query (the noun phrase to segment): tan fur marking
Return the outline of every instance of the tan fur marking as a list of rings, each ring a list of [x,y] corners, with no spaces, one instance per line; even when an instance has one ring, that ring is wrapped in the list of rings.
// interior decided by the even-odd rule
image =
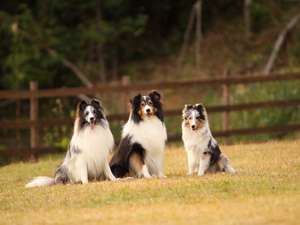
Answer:
[[[76,134],[79,132],[80,115],[80,111],[79,106],[80,108],[80,103],[77,105],[75,118],[73,131],[75,135]]]
[[[205,121],[203,120],[197,120],[196,125],[196,129],[195,130],[203,128],[205,125]],[[187,119],[184,120],[184,125],[187,127],[191,127],[190,122],[190,120],[189,119],[185,120]]]
[[[129,159],[130,169],[134,171],[132,172],[138,175],[138,177],[141,177],[142,175],[142,171],[143,163],[141,158],[139,154],[133,153],[132,154]]]
[[[154,115],[154,114],[156,111],[156,109],[152,106],[147,105],[151,108],[151,113],[147,115],[147,114],[144,113],[144,109],[146,105],[142,103],[141,102],[140,109],[138,112],[138,113],[143,120],[146,116],[150,116]]]
[[[139,116],[140,114],[141,119],[144,119],[145,115],[144,116],[144,112],[142,108],[140,108],[140,110],[138,112]]]

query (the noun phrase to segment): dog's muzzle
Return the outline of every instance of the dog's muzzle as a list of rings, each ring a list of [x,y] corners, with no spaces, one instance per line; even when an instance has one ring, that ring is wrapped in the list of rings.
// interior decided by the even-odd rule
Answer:
[[[146,115],[152,115],[152,109],[150,107],[146,106],[144,110]]]
[[[96,124],[96,119],[93,117],[91,117],[90,120],[90,122],[89,122],[91,126],[91,128],[94,128]]]

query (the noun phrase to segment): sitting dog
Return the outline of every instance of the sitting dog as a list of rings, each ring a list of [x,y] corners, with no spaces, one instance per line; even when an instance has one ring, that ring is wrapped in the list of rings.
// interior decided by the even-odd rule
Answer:
[[[146,178],[150,178],[153,176],[162,178],[164,176],[163,171],[164,149],[167,138],[166,127],[165,127],[160,94],[156,91],[152,91],[147,95],[143,96],[140,94],[136,95],[130,102],[131,106],[131,110],[129,118],[123,129],[120,145],[111,160],[110,164],[112,172],[116,177],[123,177],[128,175],[132,175],[139,178],[143,177]]]
[[[207,114],[205,107],[201,104],[196,104],[194,105],[185,105],[182,114],[183,118],[182,127],[182,138],[187,155],[188,163],[188,175],[192,175],[192,174],[197,172],[198,176],[203,176],[207,172],[215,172],[222,171],[227,172],[232,174],[236,172],[230,164],[228,159],[221,151],[217,142],[213,137],[210,130]]]
[[[62,164],[58,167],[53,178],[41,176],[34,179],[25,186],[28,188],[33,187],[54,185],[60,183],[79,183],[86,184],[90,180],[98,180],[104,177],[112,181],[116,180],[109,167],[108,156],[114,145],[114,140],[107,120],[104,114],[103,109],[98,100],[94,99],[89,103],[83,101],[78,104],[74,126],[74,130],[69,149]]]

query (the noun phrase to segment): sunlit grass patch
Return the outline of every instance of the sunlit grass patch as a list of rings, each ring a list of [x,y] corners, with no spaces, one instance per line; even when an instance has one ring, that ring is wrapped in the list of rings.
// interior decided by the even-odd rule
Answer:
[[[85,185],[59,185],[50,187],[29,189],[24,188],[25,183],[33,177],[39,175],[52,176],[57,165],[61,162],[63,155],[53,155],[44,157],[37,163],[16,163],[0,168],[0,224],[121,224],[187,224],[220,224],[297,224],[300,211],[300,177],[299,173],[300,169],[299,141],[271,142],[259,144],[244,144],[228,146],[222,146],[223,151],[228,155],[238,172],[236,175],[222,174],[210,174],[203,177],[186,177],[186,157],[181,145],[171,145],[166,152],[165,169],[168,179],[151,179],[129,180],[117,182],[96,182]]]

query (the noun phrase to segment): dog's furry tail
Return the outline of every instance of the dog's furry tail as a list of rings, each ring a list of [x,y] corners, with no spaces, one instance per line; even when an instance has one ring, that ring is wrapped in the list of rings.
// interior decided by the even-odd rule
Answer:
[[[28,188],[39,187],[46,186],[50,186],[55,184],[55,179],[53,178],[48,177],[44,176],[40,176],[38,177],[37,177],[32,180],[28,183],[27,183],[25,187]]]

